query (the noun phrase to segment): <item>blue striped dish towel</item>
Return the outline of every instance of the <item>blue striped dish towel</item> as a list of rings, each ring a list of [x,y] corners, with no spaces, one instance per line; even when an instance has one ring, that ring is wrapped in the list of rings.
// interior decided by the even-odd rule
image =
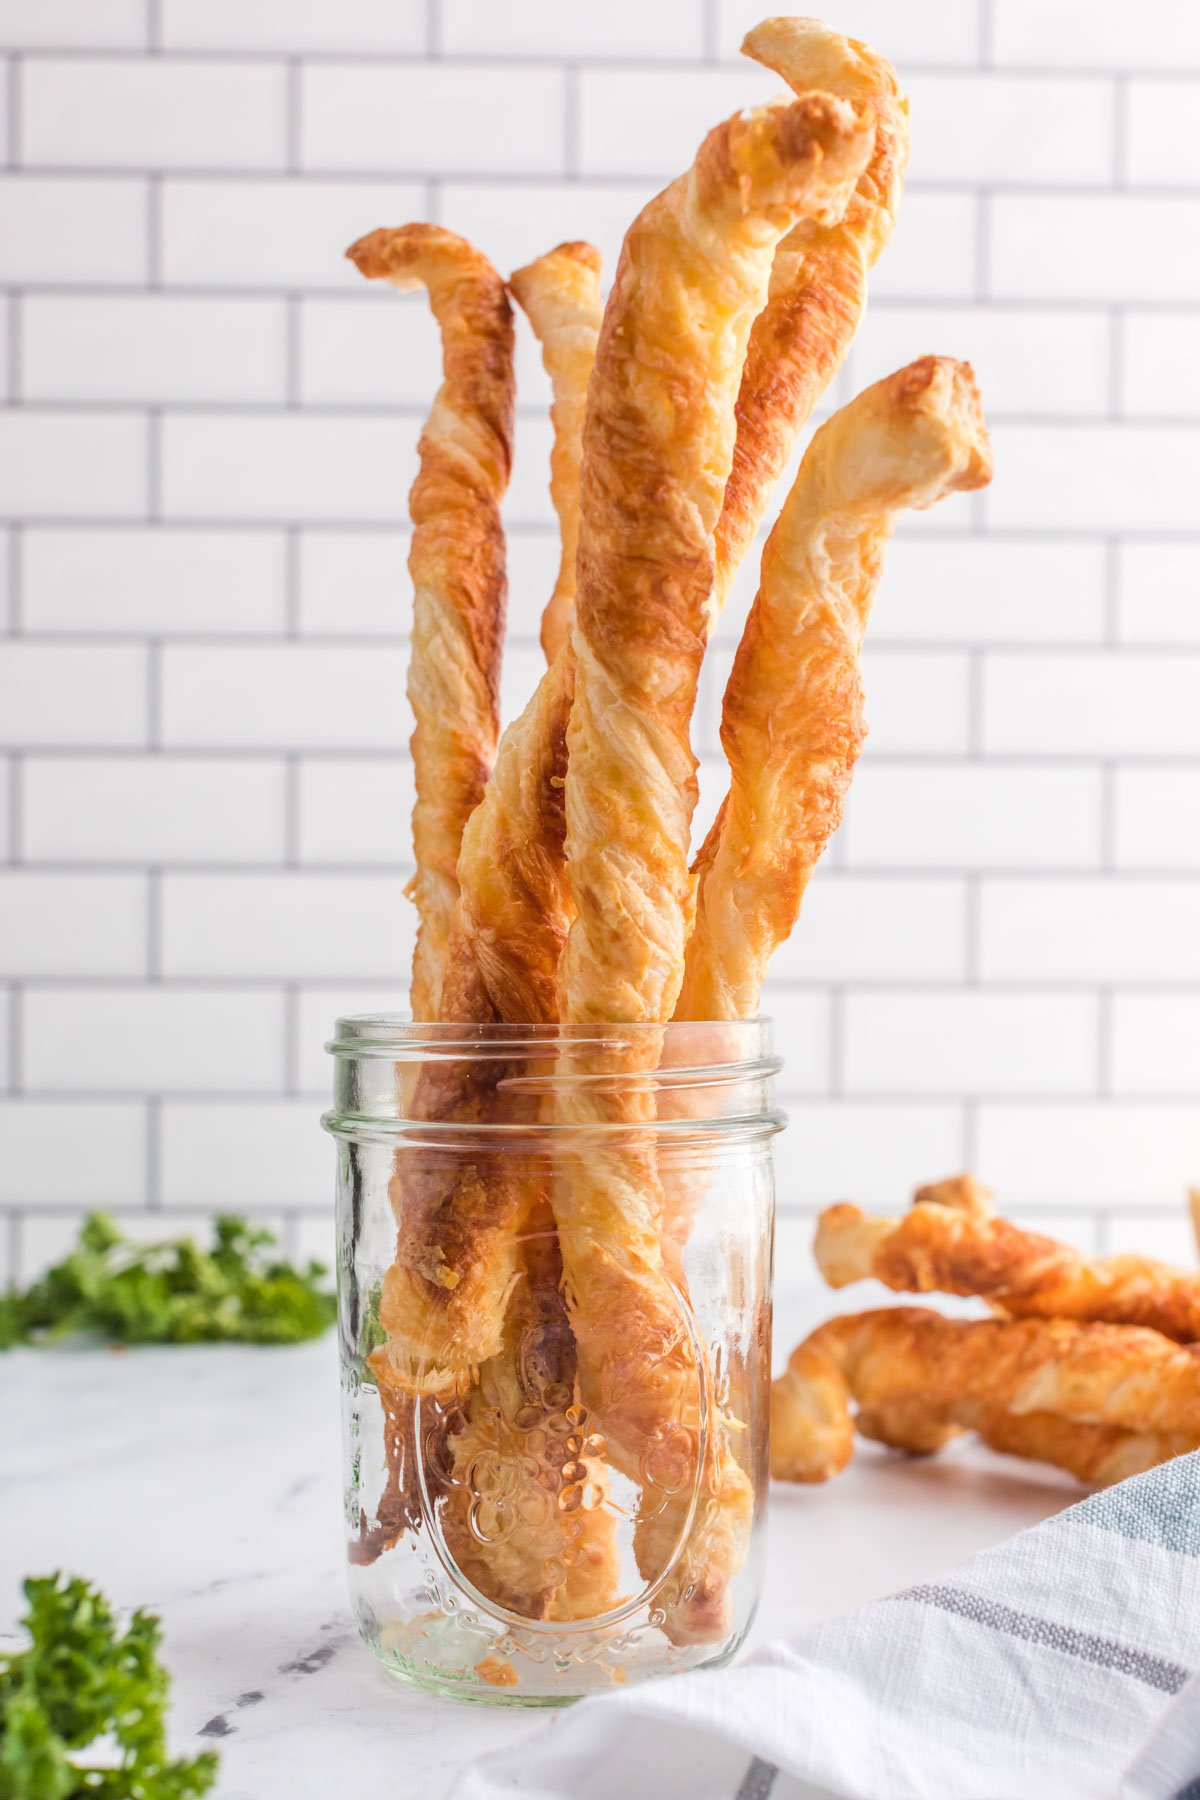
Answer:
[[[471,1766],[454,1789],[454,1800],[825,1800],[1200,1800],[1200,1457],[1200,1451],[1085,1499],[1056,1517],[972,1558],[941,1580],[914,1588],[766,1647],[727,1671],[686,1675],[588,1700],[520,1742]]]

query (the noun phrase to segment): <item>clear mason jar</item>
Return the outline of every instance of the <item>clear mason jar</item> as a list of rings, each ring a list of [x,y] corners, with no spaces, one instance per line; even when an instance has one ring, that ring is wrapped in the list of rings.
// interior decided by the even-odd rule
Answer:
[[[772,1138],[785,1121],[774,1107],[770,1021],[625,1027],[426,1026],[376,1014],[338,1021],[334,1106],[323,1122],[338,1141],[340,1343],[345,1436],[345,1509],[352,1598],[363,1637],[389,1671],[428,1690],[469,1699],[548,1706],[636,1679],[728,1661],[744,1638],[757,1604],[767,1477],[773,1214]]]

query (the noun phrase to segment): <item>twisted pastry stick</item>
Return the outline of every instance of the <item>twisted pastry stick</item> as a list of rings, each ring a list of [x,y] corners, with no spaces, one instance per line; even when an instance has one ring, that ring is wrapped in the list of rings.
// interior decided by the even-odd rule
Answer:
[[[1175,1346],[1156,1332],[1130,1327],[1057,1321],[953,1320],[923,1308],[898,1307],[835,1319],[820,1327],[794,1351],[785,1374],[773,1386],[771,1408],[771,1471],[781,1479],[822,1482],[845,1467],[853,1450],[852,1400],[857,1403],[859,1430],[890,1444],[924,1454],[936,1450],[960,1429],[974,1429],[995,1448],[1058,1463],[1087,1479],[1108,1480],[1200,1444],[1200,1349]]]
[[[1133,1254],[1094,1259],[1075,1248],[994,1217],[978,1218],[941,1205],[921,1204],[897,1219],[869,1216],[851,1203],[842,1203],[824,1210],[818,1224],[813,1252],[824,1277],[835,1289],[872,1276],[893,1290],[982,1296],[1015,1317],[1072,1319],[1149,1327],[1182,1344],[1200,1340],[1200,1275]]]
[[[797,216],[838,217],[869,153],[874,132],[841,103],[814,94],[790,106],[740,114],[708,135],[692,169],[643,210],[626,237],[598,348],[585,427],[575,644],[578,668],[568,741],[567,853],[578,916],[568,936],[562,975],[563,1017],[580,1022],[637,1022],[669,1018],[680,977],[689,910],[686,845],[697,788],[688,731],[711,610],[714,532],[733,449],[733,401],[750,323],[763,294],[775,245]]]
[[[750,323],[762,300],[775,244],[798,216],[836,217],[867,159],[873,132],[848,107],[816,94],[792,106],[742,114],[708,135],[692,170],[645,208],[626,238],[599,345],[585,429],[576,623],[576,691],[568,736],[567,858],[577,916],[570,929],[560,977],[562,1018],[570,1022],[657,1022],[669,1017],[680,979],[691,898],[685,855],[696,784],[688,728],[712,605],[713,536],[733,447],[733,402]],[[701,1470],[702,1382],[681,1302],[666,1276],[658,1233],[659,1191],[653,1153],[613,1126],[645,1124],[652,1115],[652,1092],[617,1091],[593,1078],[655,1065],[659,1033],[617,1035],[613,1051],[593,1053],[579,1083],[562,1084],[558,1118],[583,1134],[571,1171],[556,1187],[555,1204],[585,1399],[599,1416],[613,1463],[644,1488],[635,1548],[644,1578],[663,1576],[683,1527],[679,1504],[647,1504],[659,1460],[682,1461],[684,1504],[702,1473],[706,1487],[699,1526],[663,1600],[668,1634],[678,1643],[706,1641],[725,1629],[728,1581],[741,1561],[755,1495],[715,1420]]]
[[[698,855],[696,917],[676,1016],[691,1019],[734,1019],[754,1016],[771,952],[790,934],[816,862],[837,825],[863,736],[858,656],[880,576],[884,549],[901,511],[932,506],[951,492],[983,486],[991,477],[990,451],[973,375],[967,364],[927,356],[868,388],[818,431],[764,551],[760,584],[726,688],[720,731],[731,774],[729,793]]]
[[[875,120],[874,148],[842,218],[833,222],[802,219],[776,250],[767,301],[751,331],[737,402],[736,444],[716,536],[716,597],[720,606],[765,514],[772,491],[785,468],[797,436],[841,364],[857,330],[865,306],[867,274],[887,244],[899,206],[908,151],[908,106],[891,65],[860,42],[844,37],[813,20],[770,19],[753,29],[743,41],[742,52],[780,74],[796,92],[817,88],[866,109]]]
[[[459,898],[442,998],[441,1019],[550,1025],[557,1020],[557,970],[573,911],[564,860],[566,735],[574,688],[574,656],[568,644],[545,673],[522,715],[506,729],[481,801],[464,829],[457,871]],[[435,1183],[419,1203],[411,1192],[399,1213],[405,1238],[397,1266],[389,1272],[384,1314],[396,1357],[402,1356],[413,1381],[422,1369],[434,1387],[468,1381],[474,1368],[501,1351],[505,1307],[517,1274],[517,1233],[524,1200],[519,1183],[507,1182],[493,1168],[484,1182],[463,1178],[449,1202]],[[589,245],[563,246],[513,276],[550,364],[579,375],[578,341],[599,258]],[[461,1060],[447,1069],[428,1063],[416,1088],[415,1117],[481,1121],[494,1113],[496,1090],[512,1070],[503,1056],[489,1062]],[[562,468],[579,461],[566,441],[567,416],[555,422]],[[555,476],[563,519],[572,511],[565,481]]]
[[[444,377],[419,442],[420,467],[408,499],[413,526],[409,565],[415,592],[408,693],[416,719],[412,742],[416,797],[412,823],[416,864],[414,891],[419,917],[412,986],[412,1015],[417,1020],[437,1020],[442,979],[457,899],[456,867],[463,827],[480,798],[493,761],[499,732],[499,671],[506,601],[505,550],[499,508],[511,471],[514,397],[512,315],[503,282],[487,260],[462,239],[436,225],[414,224],[395,230],[376,230],[350,247],[347,255],[368,279],[383,279],[403,291],[424,284],[442,335]]]
[[[997,1452],[1056,1465],[1084,1482],[1104,1486],[1147,1469],[1193,1447],[1186,1435],[1129,1431],[1101,1424],[1075,1423],[1051,1412],[1016,1414],[972,1400],[958,1399],[940,1414],[923,1399],[909,1402],[888,1402],[859,1409],[856,1420],[859,1435],[913,1455],[930,1455],[967,1429],[974,1432],[984,1444]]]
[[[544,363],[552,384],[551,496],[560,525],[561,559],[554,590],[542,618],[541,641],[548,664],[552,664],[567,640],[574,603],[579,522],[579,480],[582,455],[582,435],[588,384],[594,360],[602,313],[599,284],[600,255],[589,243],[574,242],[565,244],[511,275],[508,289],[529,318],[542,349]]]
[[[601,1610],[616,1578],[615,1520],[598,1502],[606,1490],[596,1451],[566,1450],[579,1432],[546,1430],[574,1400],[574,1345],[562,1311],[561,1268],[535,1180],[493,1167],[484,1182],[460,1181],[449,1202],[406,1210],[413,1242],[407,1264],[390,1272],[386,1317],[411,1369],[425,1367],[460,1384],[481,1364],[452,1448],[453,1474],[443,1518],[447,1542],[479,1590],[523,1616],[570,1618]],[[443,997],[443,1015],[547,1025],[556,1021],[556,970],[571,912],[563,857],[565,737],[573,690],[574,660],[568,648],[554,660],[522,716],[504,734],[491,778],[464,834],[458,869],[460,896]],[[556,390],[553,485],[565,549],[554,598],[572,604],[581,407],[590,361],[587,332],[597,293],[598,253],[585,243],[562,246],[514,275],[512,285],[541,342]],[[501,1057],[488,1065],[459,1065],[446,1083],[418,1084],[418,1109],[426,1116],[536,1117],[537,1107],[496,1089],[516,1069]],[[475,1466],[522,1471],[523,1492],[479,1497],[471,1493]],[[531,1452],[515,1419],[548,1441],[545,1451]],[[493,1528],[493,1541],[479,1542],[480,1522]]]

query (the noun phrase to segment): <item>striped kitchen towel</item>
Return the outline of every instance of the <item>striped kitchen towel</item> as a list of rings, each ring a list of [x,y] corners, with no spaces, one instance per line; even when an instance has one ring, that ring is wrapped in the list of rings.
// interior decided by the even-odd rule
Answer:
[[[686,1675],[592,1699],[520,1743],[473,1765],[453,1791],[458,1800],[811,1800],[831,1795],[853,1800],[1200,1800],[1200,1451],[1094,1496],[968,1562],[948,1575],[766,1647],[727,1671]]]

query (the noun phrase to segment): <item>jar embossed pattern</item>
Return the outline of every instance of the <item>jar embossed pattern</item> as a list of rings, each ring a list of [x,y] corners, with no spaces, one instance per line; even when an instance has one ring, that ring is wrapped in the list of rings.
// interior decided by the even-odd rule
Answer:
[[[630,1680],[727,1661],[744,1638],[756,1606],[766,1485],[773,1205],[772,1138],[784,1122],[774,1105],[770,1022],[620,1026],[415,1025],[387,1014],[339,1020],[334,1040],[335,1104],[324,1123],[338,1141],[339,1325],[346,1455],[345,1508],[352,1597],[362,1636],[391,1673],[432,1691],[477,1700],[550,1706]]]

